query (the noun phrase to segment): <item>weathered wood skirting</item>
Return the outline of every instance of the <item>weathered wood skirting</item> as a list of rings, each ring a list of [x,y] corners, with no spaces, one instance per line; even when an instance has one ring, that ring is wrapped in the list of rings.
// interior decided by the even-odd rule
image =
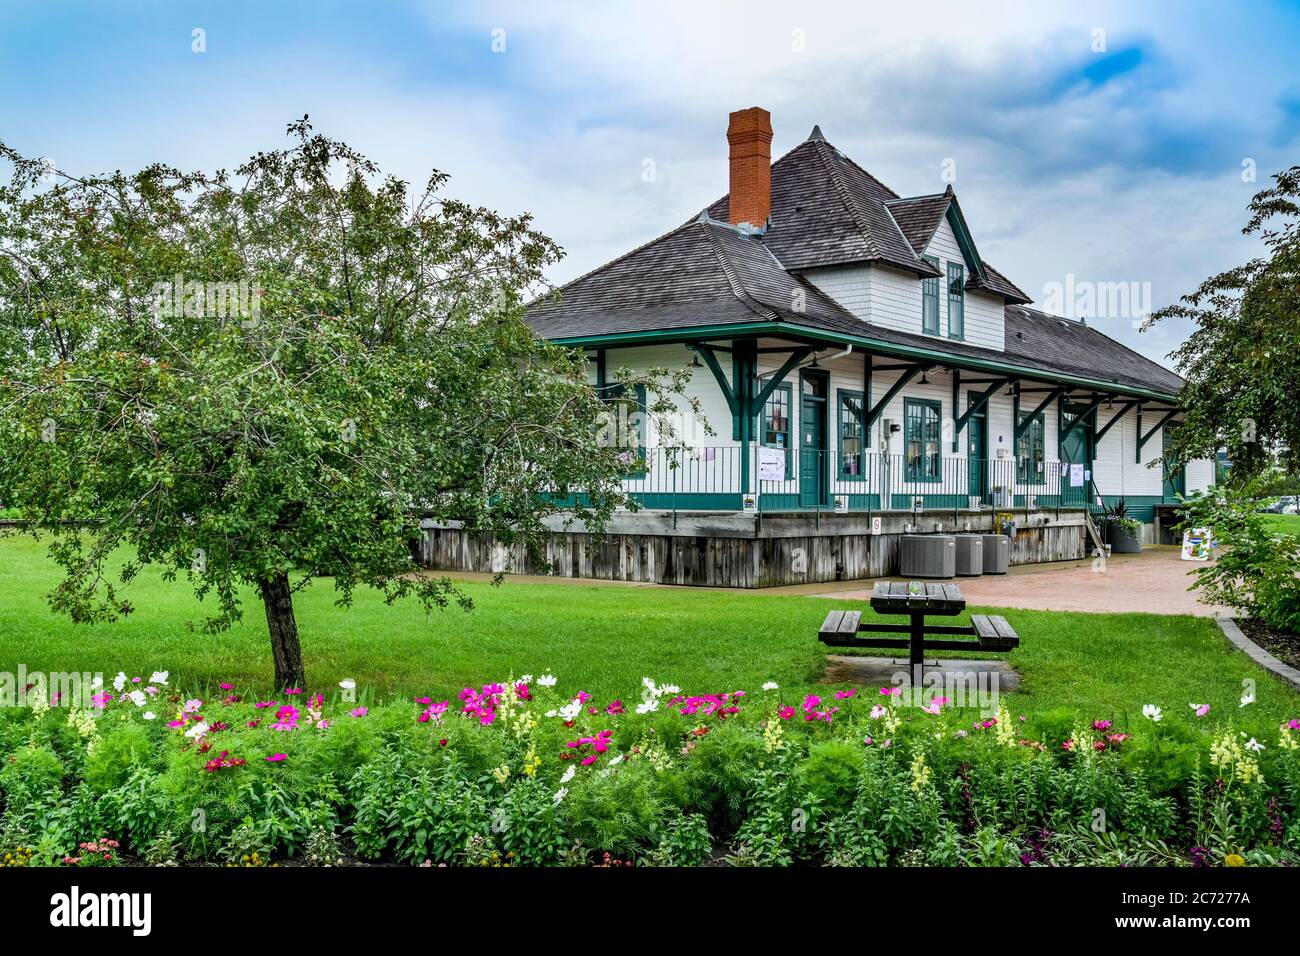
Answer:
[[[430,569],[553,575],[566,577],[711,587],[752,588],[881,577],[897,574],[899,541],[903,533],[934,530],[936,520],[944,532],[992,530],[992,516],[979,513],[956,518],[932,516],[918,522],[906,515],[884,518],[881,534],[864,533],[862,515],[764,517],[761,523],[750,516],[727,515],[679,517],[676,530],[662,515],[634,514],[619,519],[602,539],[582,530],[555,531],[545,545],[548,568],[529,559],[521,548],[507,549],[483,535],[471,534],[451,524],[427,528],[416,559]],[[1020,526],[1010,546],[1010,563],[1017,564],[1077,559],[1085,556],[1084,528],[1079,513],[1018,515]],[[640,530],[633,530],[638,519],[644,523]]]

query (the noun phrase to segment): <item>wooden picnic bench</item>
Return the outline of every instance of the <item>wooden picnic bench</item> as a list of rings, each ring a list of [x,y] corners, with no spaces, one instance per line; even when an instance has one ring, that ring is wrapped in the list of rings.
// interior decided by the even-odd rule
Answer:
[[[862,623],[860,611],[833,610],[828,613],[819,633],[819,641],[830,646],[909,649],[909,663],[914,667],[923,666],[925,650],[962,650],[988,652],[1006,652],[1018,646],[1020,638],[1004,617],[991,615],[973,615],[970,625],[926,624],[926,616],[955,616],[965,611],[966,603],[958,585],[926,582],[877,582],[873,589],[871,604],[876,613],[889,615],[906,614],[910,619],[908,624]],[[864,634],[906,634],[906,638],[860,637]],[[946,636],[936,640],[926,640],[926,634]],[[975,640],[954,638],[974,636]]]

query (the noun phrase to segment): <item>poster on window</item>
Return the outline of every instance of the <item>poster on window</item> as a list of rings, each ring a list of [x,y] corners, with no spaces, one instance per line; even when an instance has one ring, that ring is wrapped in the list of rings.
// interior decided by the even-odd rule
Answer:
[[[1070,464],[1070,471],[1069,479],[1071,487],[1082,487],[1085,479],[1085,470],[1083,464]]]
[[[784,449],[760,447],[759,452],[759,479],[763,481],[773,481],[780,482],[786,480],[786,453]]]

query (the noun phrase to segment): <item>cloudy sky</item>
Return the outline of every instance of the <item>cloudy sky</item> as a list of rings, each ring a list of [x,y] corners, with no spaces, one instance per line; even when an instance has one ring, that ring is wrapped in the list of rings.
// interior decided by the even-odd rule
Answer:
[[[129,169],[157,160],[210,171],[282,142],[285,122],[308,113],[319,130],[347,140],[394,173],[421,182],[431,167],[451,173],[451,193],[508,212],[527,211],[568,253],[551,278],[569,279],[681,223],[727,190],[726,113],[756,104],[772,111],[777,156],[803,140],[816,122],[830,141],[904,196],[940,192],[951,178],[982,254],[1043,305],[1065,283],[1136,283],[1156,309],[1259,250],[1240,234],[1248,200],[1276,170],[1300,161],[1300,5],[1290,2],[928,2],[611,2],[301,2],[285,0],[0,2],[0,140],[70,171]],[[1102,329],[1159,360],[1187,333],[1173,324],[1140,335],[1124,316],[1093,318]]]

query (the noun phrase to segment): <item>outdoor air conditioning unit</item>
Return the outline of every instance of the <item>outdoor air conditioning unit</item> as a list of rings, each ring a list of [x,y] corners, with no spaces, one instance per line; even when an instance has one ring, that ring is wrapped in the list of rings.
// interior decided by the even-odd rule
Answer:
[[[960,534],[955,537],[955,573],[959,576],[980,576],[983,572],[983,534]]]
[[[934,578],[953,578],[956,572],[956,551],[954,535],[903,535],[900,539],[900,574],[905,577]]]
[[[983,574],[1006,574],[1009,566],[1009,546],[1010,540],[1006,535],[998,534],[984,534],[983,539]]]

